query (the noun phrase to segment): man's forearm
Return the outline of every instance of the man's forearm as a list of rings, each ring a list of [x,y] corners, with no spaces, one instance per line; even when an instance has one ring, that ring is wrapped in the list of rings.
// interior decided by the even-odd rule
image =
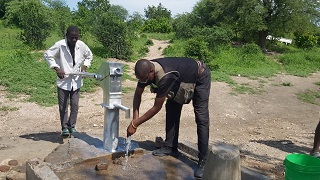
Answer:
[[[134,96],[133,103],[133,119],[135,119],[139,117],[139,110],[141,102],[141,95],[143,91],[143,88],[142,90],[140,89],[136,89]]]
[[[135,119],[139,118],[139,111],[141,100],[140,101],[138,100],[134,100],[133,107],[133,119]]]
[[[165,97],[161,97],[163,98],[156,98],[155,101],[154,106],[145,113],[145,114],[140,117],[136,119],[134,119],[134,125],[137,126],[138,126],[146,121],[150,119],[160,111],[165,100]]]
[[[152,108],[148,110],[145,114],[140,117],[136,119],[134,119],[134,122],[135,126],[138,126],[147,121],[150,119],[160,111],[161,110],[153,106]]]

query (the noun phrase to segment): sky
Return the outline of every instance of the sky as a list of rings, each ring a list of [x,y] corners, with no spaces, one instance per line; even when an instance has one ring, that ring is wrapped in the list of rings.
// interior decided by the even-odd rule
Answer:
[[[164,7],[171,11],[172,16],[186,12],[191,12],[196,3],[200,1],[198,0],[109,0],[110,4],[115,5],[119,5],[123,7],[128,10],[129,14],[131,14],[134,12],[138,12],[143,15],[144,15],[144,9],[148,7],[148,5],[151,6],[156,6],[156,7],[161,3],[163,7]],[[78,0],[66,0],[67,4],[70,8],[71,10],[76,9],[77,9],[77,4]]]

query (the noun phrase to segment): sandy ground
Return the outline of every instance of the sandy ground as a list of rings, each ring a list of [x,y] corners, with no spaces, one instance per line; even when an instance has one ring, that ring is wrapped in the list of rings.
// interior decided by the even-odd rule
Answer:
[[[318,87],[314,83],[319,81],[320,73],[316,73],[306,78],[280,74],[272,78],[260,78],[254,80],[239,76],[233,78],[240,84],[245,84],[260,90],[259,94],[236,94],[228,84],[220,82],[212,82],[210,101],[210,143],[222,142],[238,146],[241,153],[241,162],[243,166],[250,167],[262,172],[273,179],[283,179],[283,161],[288,153],[308,153],[312,147],[314,132],[319,116],[319,106],[303,102],[297,99],[297,94],[310,89],[317,91]],[[6,172],[0,172],[0,179],[6,179],[6,177],[16,177],[12,179],[23,179],[25,175],[24,165],[27,160],[34,157],[43,159],[55,148],[64,142],[60,136],[60,123],[57,105],[50,107],[41,107],[33,103],[24,102],[25,97],[14,99],[5,98],[7,94],[3,87],[0,90],[0,107],[19,108],[15,111],[0,111],[0,161],[2,165],[12,159],[18,160],[19,165]],[[95,93],[82,93],[77,126],[78,131],[102,138],[103,130],[104,112],[101,106],[103,94],[101,87],[97,89]],[[132,139],[139,142],[154,141],[157,136],[165,138],[165,112],[164,107],[156,116],[139,127],[137,133],[133,135]],[[196,127],[192,105],[184,105],[181,121],[179,141],[197,142]],[[162,57],[162,50],[168,45],[168,41],[160,41],[154,40],[154,46],[150,47],[150,51],[145,58],[149,59]],[[141,112],[145,111],[153,105],[154,95],[148,92],[143,97]],[[120,137],[126,137],[126,128],[131,119],[124,119],[124,112],[120,112]],[[122,105],[132,108],[133,91],[123,94]],[[124,81],[122,86],[135,88],[136,82],[132,81]],[[134,64],[120,61],[133,68]],[[282,83],[289,83],[293,86],[283,86]],[[119,61],[111,58],[110,61]]]

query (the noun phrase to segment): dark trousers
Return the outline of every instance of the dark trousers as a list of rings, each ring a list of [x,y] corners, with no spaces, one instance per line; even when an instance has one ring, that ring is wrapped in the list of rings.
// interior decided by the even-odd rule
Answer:
[[[62,129],[67,128],[73,128],[75,127],[78,113],[79,105],[80,89],[78,89],[74,91],[71,90],[71,91],[64,90],[58,87],[58,97],[59,109],[61,125]],[[68,119],[68,111],[69,97],[70,99],[70,115]]]
[[[198,145],[198,152],[199,150],[198,158],[201,160],[206,160],[208,152],[209,130],[209,106],[208,108],[211,83],[211,75],[210,70],[206,67],[204,73],[197,79],[194,94],[192,101],[194,109],[195,117],[195,121],[197,125]],[[165,145],[170,147],[177,148],[178,146],[178,141],[180,120],[182,107],[183,105],[171,100],[167,100],[166,107],[166,136]]]

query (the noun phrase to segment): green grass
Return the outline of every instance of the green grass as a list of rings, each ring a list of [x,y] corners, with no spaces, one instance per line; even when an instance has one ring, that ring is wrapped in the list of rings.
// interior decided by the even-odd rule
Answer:
[[[287,53],[279,57],[279,62],[282,63],[283,67],[287,73],[293,75],[297,76],[306,77],[310,75],[310,74],[320,70],[320,50],[319,48],[315,48],[311,50],[301,50]]]
[[[149,43],[148,45],[149,39],[147,38],[147,36],[143,36],[143,35],[133,41],[133,54],[130,58],[132,62],[134,62],[136,61],[147,54],[149,51],[148,46],[149,48]]]
[[[226,82],[233,88],[235,93],[247,93],[254,94],[263,92],[263,85],[265,81],[259,80],[259,76],[269,78],[280,72],[305,77],[310,75],[311,73],[319,71],[320,65],[320,48],[316,48],[311,50],[301,50],[294,48],[284,46],[279,48],[286,53],[271,57],[265,55],[260,52],[255,52],[250,49],[229,47],[220,49],[212,53],[210,59],[207,63],[211,69],[212,81]],[[0,37],[2,41],[0,44],[0,85],[4,86],[8,93],[7,97],[14,98],[21,94],[27,95],[27,101],[34,102],[40,105],[47,106],[51,106],[57,103],[56,84],[55,85],[56,76],[55,72],[49,68],[43,57],[44,50],[40,51],[32,51],[18,39],[20,32],[18,29],[5,28],[0,20]],[[150,45],[150,39],[169,40],[171,44],[164,50],[165,57],[184,57],[185,51],[186,41],[174,39],[172,34],[148,33],[143,33],[141,36],[133,41],[133,49],[135,53],[131,58],[133,62],[139,59],[147,53]],[[90,48],[94,54],[92,64],[88,71],[94,73],[98,70],[102,62],[107,61],[108,56],[102,45],[93,36],[86,34],[82,39]],[[247,84],[238,84],[231,78],[238,75],[259,81],[259,87],[254,87]],[[88,92],[94,92],[99,84],[95,79],[85,78],[84,81],[85,86],[81,87],[81,91]],[[318,92],[310,90],[306,93],[298,95],[300,99],[312,103],[316,103],[319,96]],[[62,38],[57,35],[52,34],[45,42],[46,49],[53,45],[57,41]],[[135,79],[127,74],[129,66],[123,65],[124,71],[123,79],[128,79],[133,80]],[[280,86],[292,86],[291,82],[283,82]],[[123,93],[132,91],[134,89],[123,87]]]
[[[185,53],[186,41],[182,40],[172,40],[170,45],[166,48],[163,51],[164,56],[167,57],[183,57],[186,55],[184,55]]]
[[[298,98],[299,99],[304,102],[305,102],[313,104],[320,105],[320,101],[319,100],[320,96],[320,92],[312,90],[307,90],[307,91],[303,93],[299,93],[297,94]]]
[[[145,34],[148,38],[152,39],[161,40],[170,40],[174,37],[174,33],[168,33],[170,34],[166,33],[142,33]]]
[[[216,71],[220,71],[221,73],[225,73],[230,76],[236,76],[240,75],[246,77],[270,77],[280,72],[281,69],[279,64],[261,53],[244,53],[241,48],[230,48],[221,51],[217,54],[213,60],[209,63],[211,67],[216,67]]]
[[[1,106],[0,109],[0,111],[6,111],[4,112],[11,111],[16,111],[20,109],[17,107]]]
[[[233,86],[233,90],[237,93],[242,94],[262,94],[260,93],[265,92],[260,88],[255,88],[251,86],[248,84],[240,84],[242,85],[237,85]]]
[[[309,103],[313,104],[320,105],[320,91],[318,90],[313,90],[309,89],[307,90],[305,91],[307,92],[299,93],[297,94],[298,98],[303,101]],[[314,84],[318,86],[320,86],[320,82],[315,82]]]

